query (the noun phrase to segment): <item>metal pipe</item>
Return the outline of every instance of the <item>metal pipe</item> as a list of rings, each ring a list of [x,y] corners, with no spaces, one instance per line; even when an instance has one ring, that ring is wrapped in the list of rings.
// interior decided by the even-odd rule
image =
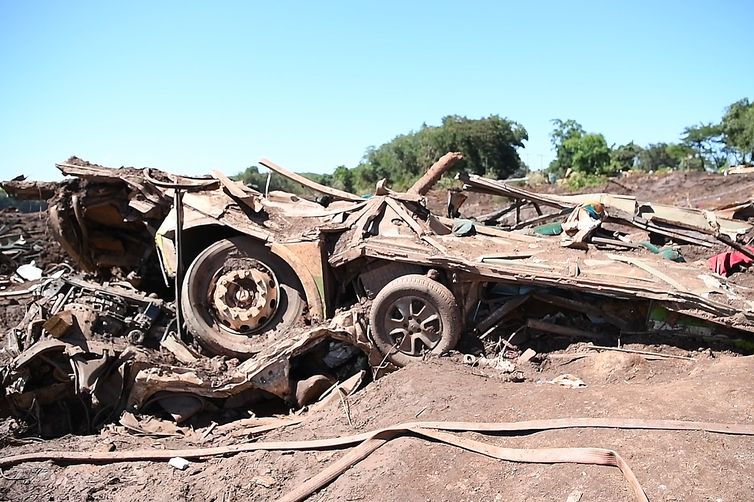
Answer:
[[[174,190],[174,207],[176,215],[175,242],[176,257],[175,290],[176,332],[178,339],[183,340],[182,333],[183,318],[181,304],[181,291],[183,278],[182,245],[183,206],[182,204],[183,192],[179,187]]]

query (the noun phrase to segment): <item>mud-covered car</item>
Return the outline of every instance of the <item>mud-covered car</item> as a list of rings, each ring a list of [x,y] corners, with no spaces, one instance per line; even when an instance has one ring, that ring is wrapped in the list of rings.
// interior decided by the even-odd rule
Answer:
[[[392,368],[455,350],[478,355],[493,353],[515,358],[518,346],[548,351],[580,338],[613,345],[631,337],[671,335],[695,348],[721,338],[750,347],[754,316],[750,291],[736,286],[697,263],[679,263],[595,239],[574,249],[556,240],[457,218],[464,194],[450,193],[446,219],[428,210],[426,193],[460,155],[453,153],[444,156],[406,192],[395,192],[378,182],[374,195],[366,198],[320,185],[265,160],[260,163],[318,195],[314,200],[283,192],[261,192],[216,172],[205,178],[187,178],[152,169],[106,168],[74,158],[57,165],[68,178],[60,184],[4,183],[5,190],[18,196],[45,192],[52,232],[83,275],[58,272],[25,289],[37,295],[22,322],[7,332],[0,354],[1,407],[35,427],[40,435],[89,432],[127,412],[169,416],[181,423],[198,415],[303,407],[344,386],[350,390]],[[704,243],[709,231],[730,242],[751,225],[696,212],[637,203],[629,198],[604,196],[600,198],[614,217],[654,232]],[[580,198],[541,196],[491,180],[461,175],[466,184],[485,192],[556,208],[555,216],[582,211]],[[669,218],[696,229],[694,233],[668,226]]]
[[[415,186],[401,194],[380,185],[369,199],[316,184],[265,160],[260,163],[322,195],[319,204],[285,192],[261,193],[216,171],[211,179],[192,179],[147,169],[109,169],[74,159],[58,166],[64,174],[75,177],[51,204],[54,227],[61,242],[84,270],[95,271],[116,267],[131,271],[133,281],[150,282],[152,288],[170,286],[178,275],[179,304],[187,329],[209,353],[247,359],[296,325],[331,318],[336,311],[360,303],[369,304],[369,337],[387,359],[400,366],[430,353],[442,353],[454,348],[464,333],[483,335],[497,326],[526,300],[550,305],[550,310],[579,310],[622,331],[644,330],[648,319],[659,309],[712,322],[722,329],[752,331],[752,304],[740,290],[693,264],[675,263],[648,254],[637,257],[591,249],[587,252],[567,249],[548,239],[476,225],[470,236],[452,232],[453,222],[432,214],[426,207],[425,195],[434,182],[461,155],[448,153]]]

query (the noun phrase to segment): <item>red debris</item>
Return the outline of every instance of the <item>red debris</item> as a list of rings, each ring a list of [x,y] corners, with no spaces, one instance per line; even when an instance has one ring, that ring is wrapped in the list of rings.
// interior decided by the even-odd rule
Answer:
[[[716,273],[727,277],[734,272],[740,267],[744,267],[749,265],[754,262],[752,259],[746,256],[741,251],[731,251],[718,254],[711,257],[707,260],[708,267]],[[754,252],[754,246],[747,246],[747,249]]]

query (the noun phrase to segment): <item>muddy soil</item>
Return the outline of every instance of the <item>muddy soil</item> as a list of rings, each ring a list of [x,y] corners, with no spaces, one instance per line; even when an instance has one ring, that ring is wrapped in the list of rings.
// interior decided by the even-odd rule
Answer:
[[[648,361],[636,355],[600,352],[569,363],[562,360],[538,366],[527,363],[522,368],[528,381],[521,383],[506,382],[502,373],[474,368],[446,359],[411,365],[374,383],[348,399],[348,414],[339,402],[320,412],[305,413],[303,424],[268,433],[263,440],[313,439],[346,435],[412,420],[512,421],[545,418],[582,417],[662,418],[754,424],[754,396],[748,389],[754,358],[695,353],[696,361],[674,360]],[[393,440],[347,472],[310,500],[453,501],[564,501],[572,494],[582,493],[581,500],[633,500],[621,473],[615,468],[568,464],[542,465],[503,462],[447,446],[412,438]],[[7,469],[0,481],[0,495],[9,500],[103,500],[210,501],[243,500],[273,501],[345,454],[340,451],[280,453],[258,452],[194,462],[183,472],[163,462],[139,462],[103,465],[60,466],[49,462],[34,462]],[[517,437],[466,435],[479,440],[506,447],[600,447],[614,449],[627,461],[652,500],[748,500],[754,491],[754,438],[697,432],[576,429],[542,432]],[[5,446],[3,454],[43,450],[94,450],[204,446],[242,442],[244,437],[211,437],[199,444],[183,440],[151,439],[107,431],[97,436],[69,437],[47,442]],[[587,387],[572,390],[545,382],[562,373],[573,373],[586,382]]]
[[[45,450],[97,451],[212,446],[256,440],[314,439],[346,435],[412,420],[512,421],[545,418],[592,417],[675,419],[754,424],[754,394],[749,391],[754,358],[706,350],[683,350],[670,346],[632,345],[628,347],[695,358],[650,360],[635,354],[590,351],[578,344],[544,361],[517,365],[525,380],[516,384],[499,370],[463,365],[458,355],[409,366],[372,383],[352,396],[323,410],[302,412],[303,423],[252,438],[242,426],[225,433],[211,433],[205,438],[159,438],[139,436],[113,426],[93,436],[69,436],[45,442],[13,436],[11,420],[0,423],[2,455]],[[633,499],[619,470],[613,468],[570,464],[541,465],[504,462],[412,437],[393,440],[344,474],[310,500],[397,501],[592,501]],[[274,501],[344,455],[344,451],[257,452],[193,462],[182,472],[163,462],[138,462],[98,465],[58,465],[51,462],[26,463],[4,470],[0,478],[0,500],[99,501],[224,501],[235,500]],[[511,447],[602,447],[616,450],[627,461],[652,501],[710,500],[715,501],[751,500],[754,489],[754,437],[688,432],[573,429],[511,437],[465,434],[492,444]],[[754,176],[717,176],[676,173],[666,177],[640,175],[623,178],[601,189],[663,202],[706,207],[750,198],[754,192]],[[588,386],[572,390],[547,382],[566,372],[581,378]],[[501,200],[477,195],[471,208],[488,212]],[[0,306],[0,323],[7,328],[16,314],[7,313],[23,305]],[[432,202],[440,208],[446,200],[438,194]],[[51,246],[52,261],[62,259]]]

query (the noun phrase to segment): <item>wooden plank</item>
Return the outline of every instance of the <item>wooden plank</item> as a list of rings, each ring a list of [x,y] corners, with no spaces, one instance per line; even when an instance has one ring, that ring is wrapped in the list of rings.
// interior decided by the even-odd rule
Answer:
[[[498,237],[509,240],[528,243],[541,242],[545,241],[545,239],[539,237],[531,236],[521,233],[517,233],[496,227],[474,224],[476,232],[481,235],[485,235],[494,237]],[[438,221],[450,228],[452,228],[453,220],[449,218],[441,217],[437,217]]]
[[[468,217],[471,219],[481,222],[486,223],[496,221],[506,214],[512,211],[516,208],[516,204],[512,203],[502,209],[476,216]]]
[[[637,244],[628,242],[624,242],[616,239],[599,237],[591,237],[589,242],[596,244],[602,244],[631,249],[637,249],[642,247]]]
[[[535,319],[528,319],[526,325],[528,327],[536,330],[565,336],[581,338],[588,338],[592,339],[598,336],[598,334],[575,328],[550,323]]]
[[[631,264],[640,268],[669,284],[680,291],[689,292],[689,290],[684,285],[657,269],[640,260],[627,256],[608,254],[607,256],[611,259]]]
[[[533,299],[578,312],[590,313],[594,315],[603,317],[618,328],[623,330],[628,328],[628,321],[604,311],[598,307],[588,303],[560,296],[538,292],[533,295]]]
[[[572,209],[578,205],[578,202],[564,201],[560,197],[540,194],[509,185],[502,181],[493,180],[476,175],[465,173],[460,173],[456,178],[471,186],[476,190],[479,189],[508,197],[513,199],[524,200],[561,209],[568,207]]]
[[[415,220],[410,213],[405,210],[399,203],[388,196],[386,196],[385,201],[389,207],[391,207],[401,219],[405,221],[414,232],[416,232],[418,237],[432,246],[444,254],[447,254],[447,249],[443,246],[432,236],[428,228],[424,228],[421,223]]]
[[[683,356],[671,354],[666,354],[655,352],[614,347],[600,346],[590,344],[586,347],[591,350],[606,351],[614,351],[640,355],[655,358],[671,358],[692,361],[696,360],[692,357]]]
[[[242,183],[231,180],[225,174],[218,170],[213,170],[212,174],[228,192],[230,196],[241,202],[256,212],[258,212],[262,209],[262,205],[259,199],[262,194],[246,186]]]
[[[479,333],[487,334],[487,331],[497,325],[501,321],[529,299],[531,295],[526,294],[526,295],[515,296],[504,303],[483,320],[477,324],[477,329]]]
[[[316,192],[328,195],[339,200],[345,200],[355,202],[361,202],[365,199],[356,195],[330,187],[324,186],[301,175],[288,170],[278,165],[267,159],[262,159],[258,163],[282,176],[298,183]]]
[[[677,241],[698,245],[710,248],[715,245],[711,242],[674,229],[664,228],[640,218],[634,218],[636,219],[624,222],[619,220],[615,222],[637,227],[648,232],[655,233],[673,238]],[[608,221],[614,221],[612,217],[608,217]]]
[[[754,260],[754,253],[747,247],[738,243],[731,239],[728,235],[724,234],[717,234],[716,238],[734,249],[740,252],[745,256],[749,258]]]
[[[513,226],[511,230],[518,230],[526,227],[532,225],[536,224],[556,218],[564,215],[570,213],[573,209],[567,208],[554,213],[539,216],[522,222]]]

